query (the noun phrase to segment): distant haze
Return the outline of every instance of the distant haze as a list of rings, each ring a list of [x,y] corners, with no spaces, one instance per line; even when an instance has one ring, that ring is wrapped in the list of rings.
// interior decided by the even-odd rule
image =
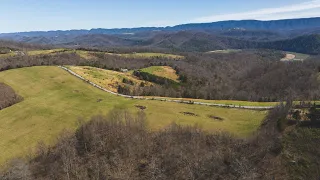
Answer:
[[[163,26],[171,26],[179,24],[210,22],[225,20],[255,19],[262,20],[284,19],[314,17],[320,17],[320,0],[284,0],[280,1],[272,0],[264,1],[250,0],[242,1],[236,0],[214,1],[210,0],[196,1],[186,1],[180,0],[172,1],[168,0],[156,1],[141,0],[137,1],[126,0],[110,1],[112,0],[101,1],[97,0],[93,1],[85,0],[67,0],[69,1],[59,0],[52,1],[46,0],[41,1],[35,0],[12,0],[1,2],[0,11],[0,21],[2,24],[0,27],[0,33],[9,32],[41,31],[56,30],[82,29],[101,28],[111,28]]]

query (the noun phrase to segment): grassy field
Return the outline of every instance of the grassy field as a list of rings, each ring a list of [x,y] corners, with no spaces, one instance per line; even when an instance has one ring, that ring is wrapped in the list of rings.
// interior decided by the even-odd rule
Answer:
[[[181,98],[171,98],[169,99],[180,100],[188,101],[201,102],[209,103],[222,104],[231,105],[248,106],[264,106],[266,107],[271,106],[275,106],[280,103],[278,102],[256,102],[246,101],[228,100],[207,100],[199,99]]]
[[[68,66],[68,68],[75,72],[86,79],[99,85],[109,90],[114,92],[118,92],[118,86],[120,85],[122,86],[127,85],[128,87],[128,83],[124,83],[123,80],[124,79],[131,81],[133,83],[132,88],[136,87],[134,86],[139,86],[142,82],[146,86],[150,86],[154,83],[151,83],[146,81],[140,80],[132,75],[132,72],[128,72],[126,73],[108,70],[85,66]]]
[[[80,56],[82,58],[90,60],[95,58],[94,54],[96,53],[100,53],[104,54],[104,52],[86,51],[82,50],[62,49],[52,49],[48,50],[36,50],[24,52],[29,56],[42,55],[53,54],[61,52],[74,52]],[[131,53],[123,54],[109,53],[105,52],[105,54],[111,55],[120,56],[128,58],[153,58],[162,57],[172,59],[183,59],[184,57],[179,55],[160,53]],[[17,55],[19,53],[11,52],[10,53],[2,54],[0,54],[0,58],[4,58]]]
[[[179,77],[176,73],[176,72],[172,67],[166,66],[152,66],[147,68],[141,69],[142,72],[146,72],[157,76],[166,78],[172,80],[176,82],[179,82]]]
[[[178,55],[171,54],[159,53],[131,53],[123,54],[103,52],[86,51],[82,50],[76,50],[76,53],[82,57],[82,58],[86,59],[90,59],[94,58],[94,55],[92,55],[96,53],[99,54],[106,54],[108,55],[119,56],[133,59],[136,58],[155,58],[159,57],[173,59],[182,59],[185,57]]]
[[[40,55],[45,55],[52,54],[60,52],[66,51],[66,49],[51,49],[49,50],[41,50],[27,51],[27,54],[31,56]]]
[[[154,83],[142,80],[133,75],[133,71],[125,72],[120,72],[108,70],[101,69],[93,67],[83,66],[68,66],[68,68],[75,72],[86,79],[99,85],[109,90],[114,92],[118,92],[118,86],[125,86],[132,90],[136,87],[141,85],[142,82],[144,86],[150,86],[155,85]],[[178,75],[177,75],[175,70],[168,66],[152,66],[147,68],[141,69],[142,72],[146,72],[157,76],[166,78],[174,81],[175,82],[179,83],[178,79]],[[122,81],[125,79],[127,82]],[[132,81],[129,84],[128,81]]]
[[[80,56],[82,58],[88,60],[95,59],[95,57],[88,51],[78,50],[74,50],[76,51],[72,51],[74,52]]]
[[[9,85],[19,94],[24,97],[24,101],[0,111],[0,164],[2,164],[7,160],[17,156],[24,155],[34,148],[39,141],[41,141],[51,144],[55,142],[57,137],[63,129],[75,129],[78,125],[78,119],[81,118],[87,119],[92,116],[98,114],[105,114],[115,107],[120,108],[126,108],[132,112],[136,112],[140,110],[134,106],[139,105],[147,107],[145,111],[150,129],[157,130],[168,126],[170,123],[175,122],[185,125],[192,125],[197,124],[208,131],[227,131],[241,137],[248,136],[255,132],[266,114],[266,111],[256,111],[237,109],[218,108],[202,106],[164,102],[127,99],[109,94],[93,87],[86,83],[69,74],[65,71],[57,67],[31,67],[5,71],[0,73],[0,81]],[[223,121],[218,121],[208,116],[217,116],[223,118]],[[190,112],[196,114],[197,116],[184,115],[182,112]]]
[[[5,58],[9,57],[14,56],[17,54],[13,52],[9,52],[11,53],[1,54],[0,53],[0,58]]]
[[[280,60],[285,61],[302,61],[310,57],[310,55],[298,53],[292,52],[285,52],[287,55],[288,56]]]
[[[126,73],[119,72],[107,70],[91,67],[72,66],[68,66],[68,68],[85,78],[105,88],[114,92],[117,92],[118,85],[124,85],[122,81],[124,77],[132,81],[136,84],[140,84],[142,82],[146,84],[146,86],[153,84],[146,81],[142,81],[133,76],[131,71]],[[179,98],[174,98],[164,97],[167,99],[179,100],[210,103],[223,104],[231,105],[250,106],[274,106],[278,104],[278,102],[253,102],[247,101],[225,100],[205,100],[201,99]],[[152,66],[147,68],[141,69],[141,71],[145,72],[170,79],[176,81],[174,82],[179,82],[178,77],[175,72],[175,70],[170,67],[164,66]]]

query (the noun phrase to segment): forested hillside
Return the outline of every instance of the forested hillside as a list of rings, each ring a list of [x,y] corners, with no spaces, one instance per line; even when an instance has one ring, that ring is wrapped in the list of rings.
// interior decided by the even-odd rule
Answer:
[[[144,179],[243,179],[267,179],[271,176],[286,178],[287,174],[280,159],[274,160],[281,155],[279,151],[280,145],[277,138],[280,134],[276,126],[276,119],[285,116],[288,109],[282,106],[270,112],[260,132],[250,140],[240,140],[227,133],[220,133],[210,134],[197,127],[187,127],[174,124],[158,132],[148,131],[145,116],[143,112],[134,115],[122,110],[114,110],[107,117],[101,116],[93,117],[89,123],[84,124],[74,132],[63,132],[55,147],[48,147],[43,144],[39,144],[36,156],[26,163],[21,160],[12,161],[8,170],[0,174],[0,178],[17,179],[21,178],[26,179]]]
[[[320,62],[316,56],[308,59],[303,62],[281,62],[280,60],[284,55],[281,51],[261,50],[250,50],[223,54],[217,53],[183,53],[184,58],[173,58],[176,56],[138,56],[134,57],[126,55],[121,55],[121,50],[117,49],[120,55],[114,55],[106,52],[61,50],[46,54],[41,54],[41,51],[23,55],[7,56],[0,56],[0,70],[4,70],[23,67],[45,65],[81,65],[92,66],[110,70],[120,71],[122,69],[137,70],[151,66],[169,66],[175,70],[180,81],[178,85],[172,86],[167,86],[163,83],[157,82],[162,86],[147,87],[140,86],[133,92],[127,92],[131,95],[162,96],[205,99],[225,99],[259,101],[280,101],[290,97],[297,100],[310,100],[319,98],[319,85],[318,74],[320,71]],[[140,76],[142,74],[135,74],[144,80],[147,76]],[[153,81],[150,77],[147,80]]]
[[[253,20],[237,21],[226,21],[210,23],[190,24],[159,28],[153,27],[113,29],[105,29],[101,28],[97,29],[85,30],[54,31],[40,32],[42,31],[0,34],[0,39],[12,40],[26,43],[48,45],[55,45],[74,48],[81,47],[110,48],[161,48],[167,51],[198,52],[202,52],[225,49],[255,49],[259,48],[272,49],[310,54],[319,54],[319,48],[320,18],[307,18],[303,19],[296,19],[269,21],[257,21]]]

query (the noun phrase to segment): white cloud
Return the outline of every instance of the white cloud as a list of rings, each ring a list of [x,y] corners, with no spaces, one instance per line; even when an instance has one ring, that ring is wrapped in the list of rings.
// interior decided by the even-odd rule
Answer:
[[[192,21],[194,22],[210,22],[228,20],[236,20],[251,19],[266,20],[270,20],[288,18],[296,18],[311,17],[315,17],[320,15],[320,0],[314,0],[312,1],[296,4],[281,7],[273,8],[269,8],[252,11],[239,13],[223,14],[197,18]],[[318,11],[313,11],[313,10],[317,10]]]

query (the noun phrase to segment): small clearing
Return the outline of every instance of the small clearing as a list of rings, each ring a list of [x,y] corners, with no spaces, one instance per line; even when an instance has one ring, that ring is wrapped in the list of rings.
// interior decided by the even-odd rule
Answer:
[[[119,56],[132,59],[143,58],[149,59],[154,58],[164,58],[180,60],[180,59],[184,59],[184,56],[172,54],[160,53],[145,52],[141,53],[126,53],[122,54],[118,53],[114,53],[95,51],[78,50],[70,49],[65,49],[61,48],[62,49],[37,50],[23,52],[21,51],[11,51],[0,53],[0,58],[6,58],[8,57],[21,55],[21,53],[31,56],[42,55],[47,55],[51,54],[54,55],[54,54],[66,52],[67,53],[74,53],[78,54],[81,58],[89,60],[97,58],[100,55],[108,55]]]
[[[168,66],[153,66],[146,68],[140,70],[143,72],[144,72],[155,75],[157,76],[166,78],[172,80],[176,82],[179,82],[179,77],[176,72],[172,67]]]
[[[31,56],[41,55],[45,55],[59,53],[67,51],[66,49],[52,49],[48,50],[40,50],[28,51],[27,54]]]
[[[310,57],[309,55],[305,54],[298,53],[292,52],[286,52],[286,56],[280,60],[283,61],[303,61],[309,57]]]

